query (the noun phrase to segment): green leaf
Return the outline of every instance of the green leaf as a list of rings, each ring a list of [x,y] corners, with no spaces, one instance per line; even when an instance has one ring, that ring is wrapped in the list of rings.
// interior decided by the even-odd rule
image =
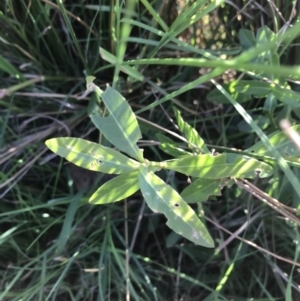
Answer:
[[[240,43],[240,44],[245,50],[249,49],[253,47],[255,47],[256,43],[255,38],[253,31],[252,31],[245,29],[240,29],[238,35]]]
[[[76,165],[90,170],[111,174],[117,174],[128,173],[135,170],[139,169],[140,163],[125,156],[117,151],[92,142],[87,141],[83,139],[77,138],[54,138],[46,141],[45,143],[50,150]]]
[[[126,74],[139,81],[143,81],[144,80],[144,76],[134,68],[129,66],[123,65],[124,66],[120,66],[120,70]],[[100,55],[103,59],[104,60],[114,65],[117,63],[118,59],[118,58],[101,47],[100,46],[99,51]]]
[[[159,148],[167,154],[168,154],[173,157],[177,157],[190,156],[191,154],[191,153],[184,150],[178,147],[174,144],[166,143],[161,143],[159,146]]]
[[[190,144],[188,145],[190,149],[195,150],[199,153],[199,149],[201,153],[210,153],[202,138],[199,135],[196,130],[192,127],[186,122],[183,119],[181,115],[180,111],[173,107],[177,121],[177,122],[179,129]],[[195,145],[199,148],[196,148],[192,145]]]
[[[177,158],[178,157],[186,156],[190,156],[191,154],[192,153],[188,152],[181,148],[177,146],[177,144],[171,139],[165,136],[160,134],[156,134],[157,137],[160,142],[159,148],[165,152],[165,153]]]
[[[229,89],[232,92],[243,93],[257,97],[266,97],[269,93],[273,93],[273,94],[277,99],[286,104],[290,105],[294,107],[300,107],[300,93],[292,90],[285,86],[281,86],[273,83],[259,81],[251,80],[241,80],[239,81],[235,81],[230,84]]]
[[[24,77],[21,72],[20,72],[5,58],[0,54],[0,69],[4,71],[18,79],[24,79]]]
[[[251,80],[247,81],[235,81],[230,85],[230,89],[239,93],[243,93],[256,96],[254,97],[266,97],[269,93],[273,93],[276,98],[282,102],[293,107],[300,107],[300,93],[292,90],[287,87],[278,85],[273,83],[264,82]]]
[[[97,114],[91,116],[91,120],[100,131],[106,138],[110,142],[121,151],[138,160],[142,162],[144,161],[142,149],[141,151],[136,144],[137,142],[142,136],[135,116],[127,102],[122,95],[112,88],[108,86],[105,92],[101,93],[101,97],[107,108],[110,114],[109,116],[103,117]]]
[[[260,81],[252,80],[236,80],[222,87],[239,103],[247,102],[253,96],[258,98],[267,97],[271,93],[273,93],[274,97],[284,103],[293,107],[300,107],[300,93],[292,90],[285,86],[278,85],[278,84]],[[207,97],[209,101],[221,103],[231,103],[227,98],[220,90],[216,89],[209,93]]]
[[[295,91],[290,90],[290,89],[277,86],[275,87],[273,87],[272,92],[276,98],[286,105],[290,105],[292,107],[300,107],[300,93]]]
[[[264,130],[265,129],[270,125],[270,119],[267,117],[263,115],[257,115],[255,114],[251,116],[254,121],[254,123],[258,125],[260,128]],[[237,124],[237,129],[238,127],[239,131],[245,133],[249,133],[254,132],[253,128],[244,120],[242,120]]]
[[[251,95],[248,95],[243,93],[239,93],[236,91],[232,89],[230,91],[231,83],[228,84],[224,84],[222,87],[231,95],[231,97],[239,103],[241,103],[240,104],[248,101],[251,100]],[[224,94],[218,89],[215,89],[208,93],[207,98],[208,101],[216,103],[225,103],[223,104],[229,103],[230,105],[230,102]]]
[[[291,157],[300,155],[300,151],[294,144],[286,134],[284,131],[276,131],[268,136],[268,140],[283,157],[287,156],[291,156]],[[246,150],[248,152],[253,152],[256,154],[273,157],[273,153],[269,151],[261,141]],[[300,130],[300,125],[296,125],[291,127],[294,131],[299,132]]]
[[[93,76],[87,76],[86,79],[86,89],[88,90],[93,83],[93,81],[97,78]]]
[[[274,110],[276,109],[277,105],[277,100],[273,93],[269,93],[265,101],[263,110],[270,116],[273,116]]]
[[[258,174],[261,178],[270,176],[273,172],[272,167],[265,163],[249,157],[233,154],[221,154],[217,155],[207,154],[193,156],[167,161],[161,162],[161,166],[164,168],[173,170],[191,176],[207,179],[220,179],[229,177],[244,178],[255,178]]]
[[[235,80],[229,84],[229,90],[232,94],[234,92],[241,93],[249,95],[252,95],[256,97],[265,97],[271,92],[272,88],[271,84],[267,82],[252,80]]]
[[[206,228],[193,210],[180,196],[174,189],[163,181],[152,172],[148,172],[146,168],[142,167],[139,173],[139,181],[142,194],[150,209],[154,212],[158,212],[164,214],[168,220],[167,224],[172,230],[193,242],[199,245],[211,248],[214,247],[214,243]]]
[[[116,177],[107,182],[100,187],[89,199],[89,203],[94,204],[105,204],[119,201],[124,199],[130,196],[136,192],[139,188],[138,175],[138,171],[134,171],[127,174],[123,174]]]
[[[72,229],[74,225],[74,220],[75,216],[78,211],[84,192],[85,191],[81,190],[75,196],[71,198],[70,203],[65,215],[63,225],[58,239],[56,242],[57,247],[55,251],[55,254],[61,254],[63,251],[72,233]]]
[[[225,179],[216,180],[210,179],[205,179],[201,178],[196,180],[186,188],[182,191],[181,196],[187,203],[192,203],[203,202],[208,200],[209,196],[216,195],[220,197],[222,188],[227,184],[227,180]]]
[[[256,34],[256,40],[257,44],[264,43],[271,41],[275,38],[275,34],[270,28],[266,26],[263,26],[259,28]]]

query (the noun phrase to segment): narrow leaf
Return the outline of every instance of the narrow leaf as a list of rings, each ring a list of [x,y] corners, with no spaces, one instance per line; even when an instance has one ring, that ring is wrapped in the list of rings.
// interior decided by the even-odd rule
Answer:
[[[139,169],[140,164],[134,160],[129,158],[115,150],[105,147],[101,145],[78,138],[64,138],[54,138],[46,141],[45,143],[50,150],[76,165],[90,170],[97,171],[110,174],[117,174],[128,173],[135,170]]]
[[[5,58],[0,54],[0,70],[2,70],[15,77],[16,78],[20,79],[24,79],[24,77],[21,72],[20,72]]]
[[[84,191],[79,191],[71,200],[65,216],[61,232],[58,239],[56,243],[57,247],[55,253],[60,255],[63,251],[66,245],[68,240],[72,233],[72,226],[74,222],[74,219],[79,207],[80,202],[84,193]]]
[[[213,195],[220,196],[222,188],[227,184],[227,180],[225,179],[214,180],[210,179],[205,179],[201,178],[196,180],[186,188],[182,191],[181,196],[187,203],[194,203],[207,201],[209,197]]]
[[[135,79],[139,81],[143,81],[144,80],[144,76],[134,68],[129,66],[124,65],[126,66],[120,66],[121,71]],[[107,51],[101,47],[100,46],[99,51],[100,55],[103,59],[104,60],[114,65],[116,64],[118,60],[117,57]]]
[[[192,154],[181,148],[171,139],[165,136],[160,134],[156,134],[157,137],[160,142],[159,148],[167,154],[171,155],[172,157],[176,157],[189,156]]]
[[[167,224],[172,230],[193,242],[199,245],[211,248],[214,247],[214,243],[209,233],[204,225],[193,210],[180,196],[174,189],[163,181],[152,172],[148,172],[146,168],[142,167],[139,173],[139,182],[141,191],[145,200],[152,211],[161,213],[165,215],[167,219]]]
[[[261,129],[265,130],[270,124],[270,119],[267,117],[263,115],[254,114],[251,116],[254,121],[254,123],[258,125]],[[240,132],[247,133],[249,133],[254,132],[253,128],[244,120],[242,120],[237,124],[237,128],[238,128]]]
[[[167,154],[168,154],[173,157],[177,157],[190,156],[191,154],[191,153],[184,150],[178,147],[174,144],[166,143],[161,143],[159,146],[159,148]]]
[[[272,167],[265,163],[249,157],[233,154],[220,154],[218,155],[204,154],[201,155],[186,157],[168,161],[161,162],[161,164],[164,168],[173,170],[191,176],[207,179],[220,179],[229,177],[244,178],[255,178],[258,174],[261,178],[270,176],[273,172]]]
[[[107,108],[110,114],[109,116],[103,117],[97,114],[91,116],[92,121],[95,125],[103,134],[106,138],[109,141],[116,147],[123,152],[136,159],[140,161],[144,161],[143,157],[143,153],[136,144],[137,142],[142,136],[135,116],[127,102],[122,95],[112,88],[108,86],[105,92],[101,93],[101,97]]]
[[[139,188],[138,175],[138,171],[134,171],[127,174],[123,174],[116,177],[107,182],[100,187],[89,199],[89,203],[96,204],[105,204],[119,201],[124,199],[130,196],[136,192]]]
[[[177,121],[177,122],[179,129],[187,140],[191,143],[188,145],[190,149],[195,150],[199,153],[199,151],[203,153],[210,153],[202,138],[200,137],[197,131],[186,122],[183,119],[181,115],[180,111],[173,107]],[[193,145],[197,145],[198,149],[193,146]]]
[[[276,98],[273,93],[269,93],[265,101],[263,109],[269,116],[273,116],[274,111],[277,107],[277,103],[278,103]]]

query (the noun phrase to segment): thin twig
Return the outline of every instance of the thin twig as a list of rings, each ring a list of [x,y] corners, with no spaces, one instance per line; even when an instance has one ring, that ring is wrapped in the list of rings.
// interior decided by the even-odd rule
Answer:
[[[280,260],[291,264],[296,266],[300,267],[300,263],[294,261],[290,259],[285,258],[276,254],[261,247],[251,241],[245,239],[239,236],[236,236],[236,238],[245,243],[257,249],[262,252]],[[235,234],[220,225],[216,222],[209,218],[205,216],[204,216],[206,220],[207,220],[215,226],[225,232],[231,235],[233,235]]]
[[[287,206],[283,204],[274,198],[273,198],[261,190],[251,183],[244,179],[235,179],[235,183],[240,187],[244,189],[269,206],[284,216],[289,220],[293,221],[294,222],[298,225],[300,226],[300,220],[292,214],[300,214],[300,212],[296,209]]]

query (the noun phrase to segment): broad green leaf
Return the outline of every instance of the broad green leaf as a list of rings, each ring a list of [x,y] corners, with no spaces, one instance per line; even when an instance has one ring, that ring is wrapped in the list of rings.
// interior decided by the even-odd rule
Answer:
[[[130,196],[136,192],[139,188],[138,175],[138,171],[134,171],[127,174],[123,174],[118,176],[103,184],[89,199],[89,203],[94,204],[105,204],[119,201],[124,199]]]
[[[271,93],[279,100],[284,103],[293,107],[300,107],[300,93],[292,90],[285,86],[281,86],[276,84],[262,81],[250,80],[237,80],[223,86],[223,87],[236,101],[240,103],[248,101],[253,96],[258,98],[267,97]],[[209,93],[207,97],[209,101],[221,103],[230,103],[226,97],[220,90],[216,89]]]
[[[259,43],[265,43],[271,41],[275,38],[275,34],[270,28],[266,26],[262,26],[257,30],[256,37],[256,42]]]
[[[188,152],[181,148],[177,146],[177,144],[171,139],[165,136],[160,134],[156,134],[157,137],[160,142],[159,148],[165,152],[166,153],[174,157],[190,156],[191,154],[192,153]]]
[[[266,97],[269,93],[273,93],[274,96],[279,100],[284,103],[292,106],[293,107],[300,107],[300,93],[292,90],[285,86],[281,86],[276,84],[261,81],[249,80],[241,80],[232,82],[229,86],[229,91],[232,93],[236,92],[239,93],[243,93],[257,97]]]
[[[101,97],[107,108],[110,114],[109,116],[103,117],[97,114],[91,116],[92,121],[95,125],[106,138],[110,142],[121,151],[136,159],[141,162],[144,161],[143,157],[143,153],[136,144],[138,140],[142,137],[136,118],[129,105],[122,95],[112,88],[108,86],[105,92],[102,93]]]
[[[178,126],[180,131],[181,131],[184,136],[191,144],[188,145],[190,149],[195,150],[199,153],[199,151],[203,153],[210,153],[202,138],[200,137],[197,131],[186,122],[183,119],[181,115],[180,111],[173,107],[177,121]],[[198,147],[197,149],[192,145],[196,145]]]
[[[286,134],[284,131],[277,131],[268,136],[268,140],[283,157],[289,157],[287,156],[293,157],[300,156],[300,151],[294,144]],[[246,150],[248,152],[253,152],[256,154],[273,157],[273,153],[269,151],[261,141]],[[296,125],[291,127],[293,130],[299,133],[300,131],[300,125]]]
[[[253,47],[255,47],[256,43],[255,38],[253,31],[252,31],[245,29],[240,29],[238,35],[240,43],[240,44],[245,50],[249,49]]]
[[[277,47],[274,47],[274,48],[261,53],[258,58],[260,58],[262,63],[270,65],[274,65],[278,66],[279,64],[279,56],[277,53]],[[261,44],[269,42],[274,40],[275,36],[275,33],[270,30],[271,29],[266,26],[262,26],[262,27],[258,29],[256,36],[256,41],[258,45]]]
[[[152,172],[148,172],[146,168],[142,167],[139,173],[139,181],[142,194],[150,209],[154,212],[158,212],[164,214],[167,219],[167,224],[172,230],[193,242],[199,245],[211,248],[214,247],[214,243],[206,228],[193,210],[180,196],[172,187],[168,185]]]
[[[291,106],[292,107],[300,107],[300,93],[289,89],[277,86],[275,87],[273,87],[272,92],[276,98],[282,102],[283,103]]]
[[[261,178],[270,176],[273,172],[272,167],[265,163],[249,157],[233,154],[221,154],[217,155],[207,154],[199,155],[161,162],[161,166],[164,168],[169,169],[191,176],[207,179],[220,179],[229,177],[244,178],[255,178],[258,174]]]
[[[113,149],[105,147],[101,145],[78,138],[64,138],[54,138],[46,141],[45,143],[50,150],[78,166],[91,170],[111,174],[117,174],[128,173],[133,171],[139,169],[140,163],[133,160]]]
[[[220,196],[222,188],[227,184],[227,180],[225,179],[220,179],[216,180],[210,179],[205,179],[201,178],[196,180],[186,188],[182,191],[181,196],[187,203],[194,203],[207,201],[209,197],[213,195]]]
[[[270,93],[272,89],[271,84],[267,82],[252,80],[238,80],[231,82],[229,85],[229,90],[232,94],[234,92],[246,94],[255,96],[256,97],[264,97],[268,95],[268,93]]]

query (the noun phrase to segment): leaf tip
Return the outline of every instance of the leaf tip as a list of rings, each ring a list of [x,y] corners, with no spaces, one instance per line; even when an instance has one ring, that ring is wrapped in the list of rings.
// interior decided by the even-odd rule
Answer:
[[[45,141],[45,144],[49,149],[52,143],[53,139],[49,139]]]

